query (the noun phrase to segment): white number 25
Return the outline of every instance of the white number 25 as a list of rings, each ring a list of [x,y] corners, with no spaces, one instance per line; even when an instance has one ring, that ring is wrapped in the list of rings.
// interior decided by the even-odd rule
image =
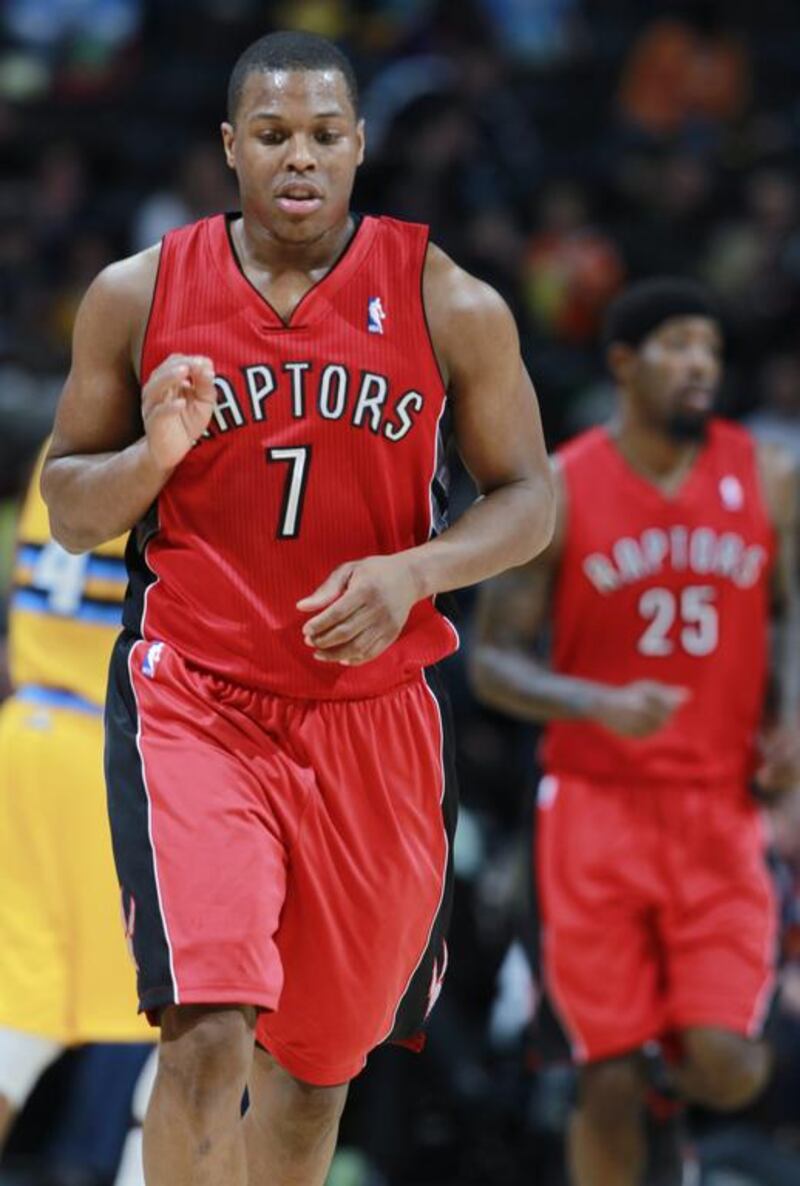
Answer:
[[[677,639],[685,652],[694,656],[708,655],[716,649],[719,639],[719,613],[715,603],[716,591],[713,586],[688,586],[678,594],[663,587],[650,588],[641,595],[638,606],[640,616],[649,623],[638,641],[639,652],[648,656],[664,656],[672,654],[678,644],[670,635],[673,625],[678,621]]]

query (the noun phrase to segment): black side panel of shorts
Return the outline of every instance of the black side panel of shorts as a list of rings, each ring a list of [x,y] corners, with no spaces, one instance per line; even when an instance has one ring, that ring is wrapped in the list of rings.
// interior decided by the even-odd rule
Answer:
[[[429,943],[398,1008],[394,1028],[386,1041],[403,1042],[418,1036],[424,1025],[431,1006],[431,989],[437,979],[443,975],[446,961],[446,937],[452,911],[454,879],[453,848],[458,808],[458,794],[455,764],[455,742],[452,712],[442,678],[436,666],[425,670],[424,677],[439,706],[443,732],[443,764],[444,792],[442,800],[443,822],[448,841],[447,861],[442,899],[432,929]]]
[[[140,1010],[152,1012],[175,1001],[169,944],[159,898],[156,865],[150,834],[150,813],[145,774],[138,743],[139,716],[129,669],[130,653],[139,638],[125,630],[117,640],[111,658],[105,716],[105,774],[114,856],[121,889],[124,921],[136,964]]]

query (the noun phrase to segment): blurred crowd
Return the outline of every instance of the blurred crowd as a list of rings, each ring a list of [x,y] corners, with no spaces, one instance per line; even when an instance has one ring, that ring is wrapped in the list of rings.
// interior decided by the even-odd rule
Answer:
[[[52,415],[68,361],[74,311],[89,281],[107,262],[155,242],[168,228],[236,204],[218,141],[228,73],[241,48],[266,31],[280,27],[309,28],[337,40],[354,60],[361,85],[369,151],[357,184],[355,209],[429,222],[438,244],[504,294],[516,315],[551,445],[606,415],[611,395],[597,338],[606,304],[628,281],[663,271],[693,276],[710,285],[721,303],[728,337],[724,410],[800,452],[800,102],[800,10],[795,0],[666,3],[629,0],[97,0],[6,0],[0,9],[0,147],[6,166],[0,184],[0,565],[8,573],[16,501]],[[450,664],[449,679],[459,726],[463,816],[455,851],[459,883],[448,986],[434,1016],[426,1058],[381,1050],[353,1091],[334,1172],[336,1186],[563,1183],[561,1143],[572,1078],[566,1065],[542,1068],[529,1030],[537,993],[527,958],[530,808],[536,776],[534,735],[476,705],[465,680],[472,596],[458,598],[463,650]],[[785,904],[785,964],[778,1080],[758,1108],[721,1126],[698,1116],[694,1124],[709,1183],[796,1184],[800,1179],[800,807],[788,802],[773,819],[777,868]],[[0,1180],[93,1184],[110,1180],[114,1138],[74,1114],[78,1098],[97,1108],[102,1075],[126,1077],[91,1052],[69,1057],[43,1084],[13,1138]],[[456,471],[454,513],[472,497],[468,479]]]

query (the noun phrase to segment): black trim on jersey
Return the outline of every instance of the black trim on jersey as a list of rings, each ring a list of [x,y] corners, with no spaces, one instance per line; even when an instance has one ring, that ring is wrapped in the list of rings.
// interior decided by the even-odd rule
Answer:
[[[435,976],[442,977],[446,966],[446,937],[452,911],[454,883],[454,843],[458,806],[458,791],[455,764],[455,742],[452,712],[442,676],[436,666],[424,669],[423,676],[439,707],[442,729],[442,756],[444,788],[441,807],[444,827],[448,839],[447,859],[442,897],[432,928],[428,945],[397,1010],[394,1027],[385,1041],[392,1042],[407,1042],[419,1037],[426,1023],[430,1005],[430,992]]]
[[[146,590],[157,581],[157,576],[146,563],[146,546],[159,530],[157,499],[130,533],[125,551],[125,559],[129,580],[123,605],[122,622],[124,628],[134,634],[141,636],[143,623]]]
[[[359,213],[351,211],[350,216],[353,221],[353,234],[340,255],[326,273],[306,291],[295,306],[287,319],[280,315],[277,310],[258,288],[249,279],[238,256],[233,239],[231,227],[232,220],[242,218],[241,211],[229,211],[224,214],[224,223],[226,235],[235,266],[246,282],[284,329],[295,329],[294,322],[303,306],[313,292],[331,276],[348,255],[358,236],[364,217]]]
[[[167,236],[163,236],[160,242],[160,246],[159,255],[155,279],[143,335],[138,368],[137,378],[141,383],[144,357],[154,309],[156,301],[156,295],[161,275],[162,263],[164,256],[164,240]]]
[[[449,525],[449,514],[451,475],[448,457],[453,433],[451,404],[446,404],[437,426],[436,450],[433,475],[430,485],[430,496],[432,504],[432,516],[431,529],[429,538],[434,538],[444,532]]]
[[[420,295],[420,304],[425,332],[428,341],[435,366],[440,378],[441,385],[446,397],[448,393],[449,385],[442,370],[434,344],[427,313],[424,296],[424,283],[425,267],[428,249],[430,245],[430,229],[426,228],[425,248],[422,254],[419,279]]]
[[[124,918],[132,930],[131,941],[137,968],[137,984],[141,1011],[154,1011],[175,1002],[169,946],[163,922],[157,883],[154,854],[149,827],[149,803],[141,757],[138,746],[139,716],[129,670],[129,653],[139,640],[135,635],[123,631],[112,652],[105,712],[105,772],[114,857],[122,893]]]

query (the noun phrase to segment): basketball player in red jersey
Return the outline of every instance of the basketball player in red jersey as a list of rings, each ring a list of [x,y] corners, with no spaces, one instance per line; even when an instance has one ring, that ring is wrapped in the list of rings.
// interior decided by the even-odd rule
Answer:
[[[160,1066],[143,1138],[149,1186],[240,1186],[247,1181],[316,1186],[325,1180],[347,1087],[372,1048],[387,1039],[415,1046],[444,976],[454,809],[449,724],[434,667],[458,642],[433,597],[529,560],[551,537],[554,498],[533,389],[522,365],[514,323],[501,298],[429,245],[424,227],[349,213],[349,197],[365,142],[351,66],[329,42],[305,34],[277,34],[251,45],[234,68],[222,134],[227,162],[239,179],[242,214],[212,218],[168,234],[161,245],[107,269],[90,287],[78,317],[72,362],[42,483],[56,537],[70,550],[86,549],[129,528],[130,588],[108,687],[106,761],[112,829],[126,924],[138,970],[140,1006],[161,1026]],[[484,496],[446,531],[442,419],[450,406],[458,448]],[[245,1084],[252,1104],[242,1126],[239,1112]]]
[[[667,1034],[679,1035],[675,1087],[688,1098],[720,1110],[741,1106],[759,1091],[768,1073],[768,1050],[758,1038],[771,998],[776,921],[752,779],[763,795],[783,793],[800,779],[797,757],[798,665],[800,657],[795,561],[795,474],[782,452],[758,446],[741,428],[710,417],[721,374],[721,327],[706,294],[688,282],[665,279],[635,285],[609,310],[607,357],[620,394],[616,420],[573,439],[557,456],[557,522],[553,542],[535,562],[493,582],[483,591],[473,671],[477,689],[485,702],[524,719],[547,722],[537,817],[536,869],[545,989],[580,1065],[579,1099],[570,1134],[571,1168],[576,1186],[635,1186],[644,1162],[642,1046]],[[765,713],[769,613],[776,629],[777,702]],[[533,643],[548,617],[552,624],[552,670],[534,658]]]

